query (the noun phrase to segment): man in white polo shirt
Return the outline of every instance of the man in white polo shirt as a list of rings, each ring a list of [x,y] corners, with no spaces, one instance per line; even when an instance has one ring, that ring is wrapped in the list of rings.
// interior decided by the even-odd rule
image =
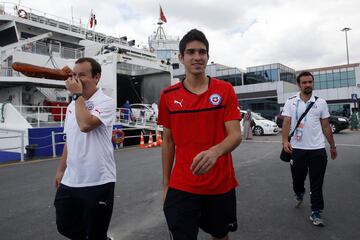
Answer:
[[[101,65],[92,58],[81,58],[76,61],[72,76],[67,79],[65,84],[73,99],[67,109],[64,131],[67,137],[62,156],[60,160],[54,180],[54,184],[57,189],[54,203],[56,210],[56,222],[59,233],[71,239],[85,239],[104,240],[108,239],[107,232],[113,210],[114,190],[116,178],[116,170],[111,139],[112,127],[115,116],[115,105],[112,99],[104,94],[97,86],[101,76]]]
[[[298,94],[288,99],[285,104],[282,114],[284,117],[282,132],[283,148],[288,153],[292,152],[291,168],[293,183],[293,188],[296,198],[296,208],[302,203],[305,192],[304,182],[309,171],[310,187],[311,211],[310,220],[317,226],[325,226],[320,214],[324,207],[324,203],[322,189],[327,162],[327,154],[325,148],[324,134],[330,146],[330,153],[333,160],[337,157],[336,147],[330,125],[328,119],[330,115],[326,101],[320,98],[316,98],[312,93],[314,82],[313,75],[309,72],[301,72],[297,78],[297,84],[300,90]],[[307,114],[296,129],[294,135],[288,143],[289,131],[294,129],[298,120],[305,111],[310,102],[315,102]]]

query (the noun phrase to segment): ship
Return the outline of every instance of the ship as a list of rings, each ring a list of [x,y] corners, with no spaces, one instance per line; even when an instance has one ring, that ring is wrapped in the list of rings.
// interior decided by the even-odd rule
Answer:
[[[158,103],[161,90],[170,85],[173,80],[173,65],[157,56],[153,46],[139,44],[133,39],[128,39],[125,33],[119,33],[118,37],[111,36],[94,30],[75,18],[70,20],[28,7],[6,2],[0,4],[0,147],[0,161],[21,160],[32,155],[39,156],[58,156],[61,152],[66,137],[62,134],[67,105],[70,100],[69,95],[65,88],[64,80],[70,73],[77,59],[81,57],[91,57],[97,60],[102,66],[102,76],[98,86],[117,103],[115,126],[119,128],[158,130],[156,118],[146,119],[135,119],[129,120],[121,107],[126,101],[143,106],[148,106],[153,103]]]

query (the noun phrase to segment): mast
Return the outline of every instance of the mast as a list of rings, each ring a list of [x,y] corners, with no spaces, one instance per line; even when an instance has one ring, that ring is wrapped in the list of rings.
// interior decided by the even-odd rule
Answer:
[[[165,32],[162,26],[163,22],[163,21],[159,19],[158,24],[157,22],[158,26],[155,36],[155,40],[167,40]]]

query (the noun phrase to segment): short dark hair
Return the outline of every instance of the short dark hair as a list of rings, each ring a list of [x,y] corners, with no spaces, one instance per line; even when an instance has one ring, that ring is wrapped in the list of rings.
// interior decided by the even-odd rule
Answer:
[[[185,51],[186,46],[189,42],[196,41],[202,42],[206,47],[207,55],[209,55],[209,43],[204,33],[196,29],[193,29],[188,32],[188,33],[184,35],[179,44],[179,50],[181,55],[183,56]]]
[[[312,75],[313,74],[307,71],[304,71],[300,73],[297,77],[297,83],[300,84],[300,78],[304,76],[311,76],[313,81],[314,81],[314,76]]]
[[[101,76],[101,66],[95,59],[87,57],[82,57],[84,58],[80,58],[74,63],[76,64],[80,63],[89,62],[91,66],[92,77],[93,77],[97,74],[100,74]]]

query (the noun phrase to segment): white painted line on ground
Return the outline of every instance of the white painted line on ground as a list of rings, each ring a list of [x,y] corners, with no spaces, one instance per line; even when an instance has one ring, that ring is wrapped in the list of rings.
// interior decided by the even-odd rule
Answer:
[[[247,142],[249,143],[253,142],[260,143],[282,143],[282,141],[269,141],[271,140],[267,141],[253,140],[243,140],[243,142]],[[354,147],[360,147],[360,145],[358,144],[336,144],[336,146]],[[325,145],[329,146],[328,144]]]

